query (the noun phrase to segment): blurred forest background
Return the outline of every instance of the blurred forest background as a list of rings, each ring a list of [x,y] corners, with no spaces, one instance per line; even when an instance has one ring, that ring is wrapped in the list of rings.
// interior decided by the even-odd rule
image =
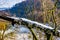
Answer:
[[[55,0],[48,0],[50,1],[44,0],[27,0],[25,1],[24,1],[21,3],[16,4],[16,5],[11,8],[4,10],[0,11],[0,16],[2,14],[11,15],[9,16],[14,15],[19,17],[23,17],[26,18],[40,22],[44,22],[43,21],[48,19],[51,23],[52,19],[52,9],[54,12],[54,16],[56,16],[56,20],[58,24],[60,24],[60,20],[59,22],[60,16],[60,0],[57,1],[57,4]],[[56,4],[56,8],[54,10],[55,2]],[[44,18],[45,16],[45,20]]]
[[[27,0],[20,3],[19,3],[13,6],[13,7],[5,10],[2,10],[0,11],[0,15],[2,15],[2,16],[16,16],[16,17],[20,17],[20,18],[22,17],[25,18],[45,24],[45,25],[48,25],[56,29],[60,29],[60,0]],[[5,30],[5,27],[2,29],[2,27],[0,27],[1,30]],[[4,22],[6,20],[0,19],[0,21],[3,21]],[[2,24],[5,24],[9,22],[3,23]],[[2,35],[2,38],[3,38],[3,35]],[[0,22],[1,23],[1,22]],[[4,31],[5,32],[5,31]],[[3,34],[4,34],[4,33]]]

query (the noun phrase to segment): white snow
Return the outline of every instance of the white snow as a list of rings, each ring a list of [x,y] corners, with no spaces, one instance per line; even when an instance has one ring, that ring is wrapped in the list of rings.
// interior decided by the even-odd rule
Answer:
[[[59,32],[60,32],[60,30],[56,30]]]
[[[8,16],[6,17],[11,18],[16,20],[20,20],[20,18],[18,17],[10,17]]]
[[[33,23],[39,26],[41,26],[45,28],[51,29],[55,29],[49,26],[47,26],[41,23],[35,22],[37,21],[33,21],[23,18],[21,18],[22,20],[28,22]]]
[[[12,32],[14,32],[14,30],[12,29],[7,29],[9,30],[5,31],[4,35],[6,35]]]
[[[19,20],[19,18],[17,17],[9,17],[17,20]]]

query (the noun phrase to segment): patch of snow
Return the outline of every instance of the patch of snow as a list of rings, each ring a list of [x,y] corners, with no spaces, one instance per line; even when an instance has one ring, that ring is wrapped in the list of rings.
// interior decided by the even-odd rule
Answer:
[[[51,29],[55,29],[49,26],[47,26],[41,23],[35,22],[37,21],[33,21],[23,18],[21,18],[22,20],[27,22],[36,24],[37,25],[41,26],[45,28]]]
[[[49,26],[47,26],[41,23],[35,22],[37,21],[32,21],[28,19],[24,18],[14,17],[8,17],[16,20],[18,20],[22,19],[22,20],[27,22],[30,23],[35,24],[43,28],[53,29],[55,29]]]

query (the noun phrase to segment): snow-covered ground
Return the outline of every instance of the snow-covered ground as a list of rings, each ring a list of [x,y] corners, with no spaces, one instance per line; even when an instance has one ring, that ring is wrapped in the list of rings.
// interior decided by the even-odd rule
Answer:
[[[28,34],[27,33],[20,33],[21,30],[24,30],[24,32],[27,32],[24,27],[24,28],[20,30],[20,26],[15,25],[13,28],[13,30],[7,30],[5,34],[10,33],[10,31],[13,32],[13,30],[15,30],[15,36],[13,37],[8,36],[8,37],[5,38],[5,40],[32,40],[32,38],[30,39],[28,38]],[[32,24],[35,24],[42,28],[42,27],[47,29],[49,29],[51,30],[55,28],[50,27],[50,26],[47,26],[41,23],[39,23],[35,21],[32,21],[28,19],[25,19],[25,18],[8,17],[13,19],[18,20],[22,19],[24,21],[28,23],[32,23]],[[60,38],[58,37],[57,38],[56,37],[54,37],[54,40],[60,40]],[[41,40],[43,40],[44,35],[41,37]],[[60,30],[57,31],[60,32]],[[42,34],[45,34],[42,32]],[[29,32],[29,29],[28,32]],[[39,39],[40,39],[40,38]],[[56,39],[55,39],[56,38]]]
[[[8,36],[4,38],[4,40],[33,40],[33,37],[31,33],[21,33],[20,30],[22,25],[18,26],[18,27],[15,25],[15,27],[12,27],[11,29],[7,30],[5,34],[11,33],[10,32],[14,32],[13,35],[9,35]],[[45,35],[44,32],[40,31],[40,33],[37,34],[36,36],[37,36],[37,37],[39,40],[45,40],[46,38],[44,38],[44,36]],[[54,40],[60,40],[60,38],[59,37],[56,37],[54,36]],[[35,31],[35,29],[33,29],[35,32],[36,33],[37,30]],[[31,38],[29,38],[29,35],[31,35]],[[24,30],[25,28],[22,28],[22,30]],[[15,30],[15,32],[13,30]],[[22,31],[25,32],[25,31]],[[28,31],[28,32],[30,32]],[[17,27],[17,28],[16,27]],[[27,29],[27,28],[26,28]],[[41,34],[40,34],[41,33]],[[40,35],[40,36],[39,36]]]
[[[9,39],[7,40],[32,40],[32,38],[28,38],[28,35],[30,35],[26,33],[23,33],[19,34],[15,34],[15,36],[13,37],[9,36],[11,37],[8,36],[6,39],[5,37],[5,40]]]

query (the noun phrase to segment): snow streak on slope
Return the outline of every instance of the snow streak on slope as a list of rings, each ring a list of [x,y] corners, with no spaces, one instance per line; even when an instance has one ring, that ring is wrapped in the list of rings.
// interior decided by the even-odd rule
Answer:
[[[24,18],[13,17],[9,17],[16,20],[20,20],[21,19],[23,21],[33,24],[35,24],[41,27],[42,28],[54,29],[55,28],[53,28],[49,26],[47,26],[41,23],[35,22],[37,21],[32,21],[28,19]]]

